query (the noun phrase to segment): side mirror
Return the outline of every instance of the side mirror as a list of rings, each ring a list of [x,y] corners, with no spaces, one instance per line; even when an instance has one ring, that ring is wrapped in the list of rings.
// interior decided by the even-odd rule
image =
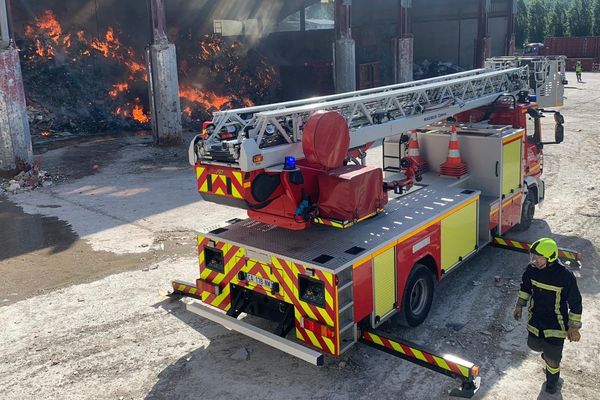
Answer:
[[[558,122],[555,128],[555,140],[556,144],[562,143],[564,139],[564,127],[562,124],[558,124]]]

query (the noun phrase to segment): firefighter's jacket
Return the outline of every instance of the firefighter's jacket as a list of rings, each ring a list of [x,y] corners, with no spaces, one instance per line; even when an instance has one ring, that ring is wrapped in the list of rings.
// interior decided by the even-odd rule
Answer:
[[[568,327],[581,328],[582,301],[575,275],[557,260],[541,270],[529,264],[523,275],[518,303],[525,306],[529,300],[527,327],[528,331],[536,336],[544,338],[566,339]]]

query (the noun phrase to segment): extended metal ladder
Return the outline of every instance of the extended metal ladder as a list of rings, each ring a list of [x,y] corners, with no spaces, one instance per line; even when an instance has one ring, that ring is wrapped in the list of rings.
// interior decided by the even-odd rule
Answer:
[[[541,107],[557,107],[563,105],[564,97],[564,86],[567,82],[566,77],[566,56],[503,56],[487,59],[485,64],[486,68],[497,70],[524,66],[528,66],[530,75],[529,83],[530,91],[536,95],[536,102]]]
[[[369,143],[450,117],[459,112],[489,104],[502,94],[528,90],[528,66],[493,71],[481,69],[424,80],[335,95],[262,106],[215,112],[213,116],[214,131],[206,141],[195,140],[190,151],[190,162],[198,160],[208,164],[222,164],[239,167],[243,171],[252,171],[281,164],[284,156],[303,157],[301,142],[303,125],[316,110],[336,111],[344,116],[350,128],[350,148],[357,148]],[[232,132],[234,139],[222,140],[222,131]]]

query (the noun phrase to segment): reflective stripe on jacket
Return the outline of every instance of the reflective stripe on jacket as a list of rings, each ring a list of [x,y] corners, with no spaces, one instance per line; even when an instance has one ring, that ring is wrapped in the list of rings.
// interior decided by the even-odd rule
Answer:
[[[538,337],[565,339],[568,326],[581,327],[582,299],[578,288],[576,279],[572,272],[558,261],[556,261],[541,270],[529,265],[523,274],[518,303],[522,305],[529,303],[528,311],[527,328],[529,332]]]

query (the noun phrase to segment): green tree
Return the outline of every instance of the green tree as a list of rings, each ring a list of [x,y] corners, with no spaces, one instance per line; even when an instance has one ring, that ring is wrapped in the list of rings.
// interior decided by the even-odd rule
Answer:
[[[593,35],[596,36],[600,36],[600,0],[594,0],[593,7]]]
[[[560,1],[556,1],[552,10],[550,14],[548,30],[547,35],[555,37],[562,37],[568,35],[568,23],[566,14],[566,10],[563,3]],[[594,0],[599,3],[600,3],[600,0]]]
[[[543,42],[545,37],[547,24],[547,18],[548,10],[543,0],[533,0],[529,5],[528,10],[529,32],[529,41],[535,43],[539,42]]]
[[[517,4],[515,28],[515,43],[517,47],[522,47],[528,40],[528,10],[526,5],[525,0],[518,0]]]
[[[592,34],[592,13],[590,0],[572,0],[569,12],[569,20],[570,32],[572,36],[588,36]]]

